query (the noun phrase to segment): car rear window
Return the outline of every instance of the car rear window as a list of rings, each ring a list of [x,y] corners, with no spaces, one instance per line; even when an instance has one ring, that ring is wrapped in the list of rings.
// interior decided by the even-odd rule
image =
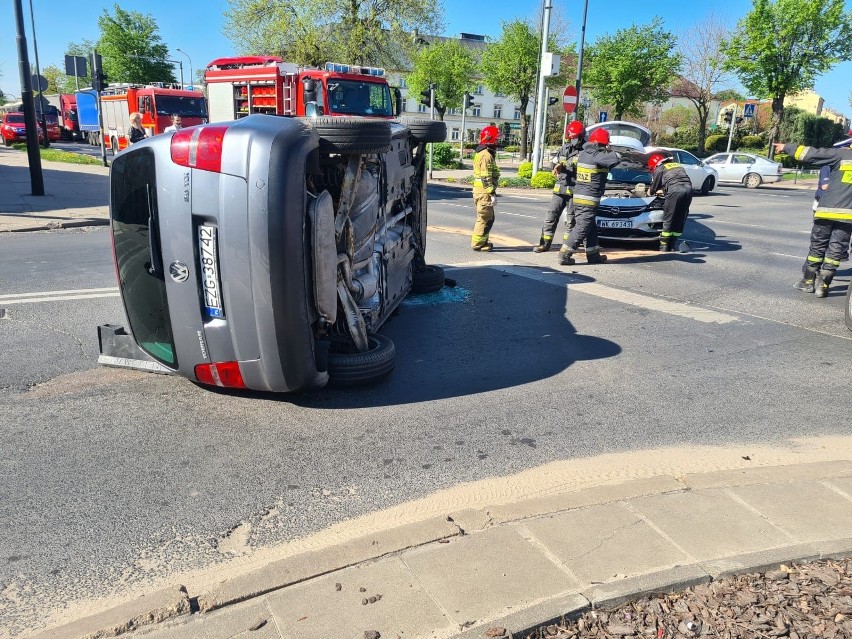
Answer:
[[[131,330],[137,342],[144,351],[165,365],[177,368],[177,359],[166,292],[157,220],[158,216],[156,194],[155,156],[151,149],[139,149],[134,152],[120,155],[113,160],[112,169],[110,208],[115,256],[120,288]]]

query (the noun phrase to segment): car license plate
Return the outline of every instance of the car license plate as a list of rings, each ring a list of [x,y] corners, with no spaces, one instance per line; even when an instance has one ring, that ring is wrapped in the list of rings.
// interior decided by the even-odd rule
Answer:
[[[198,228],[199,251],[200,269],[206,316],[214,318],[224,318],[224,311],[221,296],[218,268],[217,231],[216,227],[201,224]]]
[[[632,220],[605,220],[597,219],[597,226],[601,228],[632,228]]]

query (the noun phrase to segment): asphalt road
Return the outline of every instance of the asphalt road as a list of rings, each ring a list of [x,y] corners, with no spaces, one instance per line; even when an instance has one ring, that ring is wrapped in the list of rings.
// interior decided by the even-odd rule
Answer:
[[[447,265],[458,286],[429,301],[410,300],[382,331],[397,344],[397,368],[387,380],[367,390],[333,390],[294,396],[250,396],[211,392],[181,379],[98,367],[95,326],[123,322],[107,231],[99,229],[0,236],[0,325],[0,475],[0,634],[20,635],[63,606],[150,586],[176,572],[218,564],[233,559],[233,531],[240,530],[247,547],[264,547],[304,536],[341,521],[421,497],[456,484],[520,472],[552,461],[671,445],[786,444],[793,437],[849,433],[848,417],[840,402],[852,384],[852,334],[843,326],[843,296],[851,271],[845,262],[829,297],[821,301],[793,289],[808,244],[810,191],[728,188],[694,202],[686,233],[690,251],[666,255],[610,249],[610,264],[557,267],[555,253],[533,254],[547,199],[506,195],[498,198],[493,254],[474,253],[467,248],[474,215],[469,192],[434,185],[430,190],[429,262]]]

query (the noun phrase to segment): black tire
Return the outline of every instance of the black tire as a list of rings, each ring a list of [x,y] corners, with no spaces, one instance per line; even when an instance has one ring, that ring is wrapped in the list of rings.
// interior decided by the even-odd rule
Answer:
[[[762,179],[760,175],[755,173],[748,173],[743,179],[743,183],[747,188],[752,189],[757,188],[762,184]]]
[[[705,180],[700,190],[701,195],[705,196],[709,194],[713,189],[715,185],[715,181],[712,176],[708,176]]]
[[[10,147],[12,144],[11,140],[5,139],[4,137],[4,144],[6,147]]]
[[[395,345],[389,338],[373,333],[369,338],[370,349],[365,353],[336,351],[334,344],[328,354],[328,367],[329,383],[338,386],[355,386],[366,385],[377,381],[389,374],[395,366]]]
[[[390,123],[386,120],[374,118],[324,117],[305,118],[305,122],[314,128],[320,137],[320,149],[330,152],[357,154],[368,154],[385,152],[390,149],[392,136]]]
[[[401,118],[400,122],[407,126],[411,132],[411,136],[417,143],[437,143],[446,141],[447,134],[446,123],[442,121],[437,121],[419,118]]]
[[[847,291],[845,309],[845,322],[848,329],[852,332],[852,283],[849,283]]]
[[[411,294],[424,294],[436,292],[442,289],[445,283],[445,276],[444,271],[441,267],[433,265],[427,265],[421,270],[415,269],[412,274],[412,281]]]

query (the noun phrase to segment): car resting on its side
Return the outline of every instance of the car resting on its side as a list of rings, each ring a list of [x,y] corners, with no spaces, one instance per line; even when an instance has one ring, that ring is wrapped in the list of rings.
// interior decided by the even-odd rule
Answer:
[[[443,287],[442,270],[425,265],[426,202],[425,143],[445,139],[445,124],[426,120],[402,122],[362,118],[305,118],[253,115],[237,121],[191,127],[140,142],[119,154],[112,164],[110,209],[115,256],[122,298],[134,342],[159,369],[210,385],[280,392],[322,387],[330,380],[342,384],[364,383],[380,378],[394,368],[394,343],[375,333],[413,288],[423,293]],[[104,352],[104,363],[117,364]]]

